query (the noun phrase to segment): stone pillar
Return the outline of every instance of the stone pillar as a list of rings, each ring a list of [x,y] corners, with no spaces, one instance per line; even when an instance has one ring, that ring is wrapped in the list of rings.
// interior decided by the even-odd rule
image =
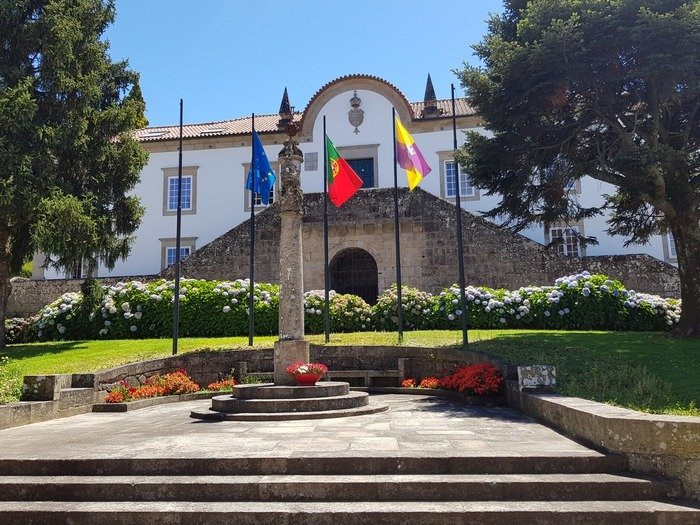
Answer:
[[[309,362],[309,343],[304,340],[303,278],[302,234],[303,198],[300,182],[301,166],[303,155],[293,137],[297,130],[290,126],[287,131],[289,137],[279,155],[279,162],[281,179],[280,206],[281,225],[280,238],[280,275],[279,340],[275,344],[274,369],[274,385],[286,385],[295,384],[294,379],[285,372],[286,367],[296,361]]]

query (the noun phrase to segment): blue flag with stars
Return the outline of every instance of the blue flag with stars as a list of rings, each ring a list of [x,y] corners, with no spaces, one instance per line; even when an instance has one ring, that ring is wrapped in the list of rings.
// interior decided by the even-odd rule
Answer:
[[[253,130],[252,139],[252,158],[251,167],[247,179],[246,188],[259,195],[262,203],[268,206],[271,190],[274,185],[276,178],[275,174],[269,162],[262,145],[257,132]]]

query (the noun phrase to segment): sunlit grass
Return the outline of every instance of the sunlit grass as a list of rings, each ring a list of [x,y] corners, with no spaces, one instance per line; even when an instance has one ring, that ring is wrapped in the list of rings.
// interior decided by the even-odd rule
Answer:
[[[532,330],[474,330],[469,332],[469,348],[498,355],[515,364],[550,364],[557,367],[559,392],[651,412],[700,415],[700,343],[696,340],[673,339],[666,334],[653,333]],[[91,372],[133,362],[172,355],[172,342],[169,338],[143,340],[121,340],[60,342],[11,345],[0,354],[10,357],[15,374],[30,375],[60,373]],[[414,347],[461,347],[462,337],[461,331],[417,331],[404,333],[403,345]],[[182,353],[205,349],[249,349],[247,337],[224,337],[220,338],[184,338],[179,340],[178,351]],[[389,332],[363,332],[346,334],[331,334],[329,345],[398,345],[398,334]],[[272,348],[275,336],[254,338],[254,349]],[[324,344],[324,335],[312,335],[307,338],[314,344]]]

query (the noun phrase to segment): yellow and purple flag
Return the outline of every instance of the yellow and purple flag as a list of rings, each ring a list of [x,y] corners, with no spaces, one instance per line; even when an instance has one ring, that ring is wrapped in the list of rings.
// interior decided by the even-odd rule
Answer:
[[[396,140],[397,162],[406,171],[409,189],[412,190],[419,185],[423,178],[429,174],[431,170],[414,141],[412,137],[403,126],[397,116],[396,119]]]

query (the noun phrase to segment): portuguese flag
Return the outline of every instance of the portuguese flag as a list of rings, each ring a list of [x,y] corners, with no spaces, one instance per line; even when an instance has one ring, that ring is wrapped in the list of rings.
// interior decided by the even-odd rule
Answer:
[[[328,190],[328,194],[331,201],[336,207],[340,207],[343,203],[353,196],[356,192],[363,184],[362,180],[339,154],[327,134],[325,138],[326,143]]]

